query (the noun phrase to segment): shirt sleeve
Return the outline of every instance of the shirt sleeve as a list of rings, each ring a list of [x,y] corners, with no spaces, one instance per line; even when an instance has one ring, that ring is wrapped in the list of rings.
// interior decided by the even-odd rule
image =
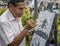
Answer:
[[[0,23],[0,34],[3,41],[6,45],[10,44],[14,39],[14,35],[11,28],[7,22],[3,23]]]

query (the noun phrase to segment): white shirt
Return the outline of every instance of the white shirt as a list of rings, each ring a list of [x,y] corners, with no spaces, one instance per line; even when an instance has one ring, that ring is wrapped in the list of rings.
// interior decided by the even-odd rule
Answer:
[[[0,46],[7,46],[7,44],[11,43],[14,39],[15,37],[19,35],[22,31],[23,27],[22,28],[21,17],[17,22],[15,19],[9,10],[9,8],[0,18]],[[25,46],[25,37],[24,39],[20,45],[18,46]]]

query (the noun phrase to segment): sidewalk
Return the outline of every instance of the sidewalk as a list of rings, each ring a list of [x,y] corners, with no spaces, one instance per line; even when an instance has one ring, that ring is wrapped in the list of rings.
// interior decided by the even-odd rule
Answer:
[[[54,46],[54,44],[50,44],[49,46]]]

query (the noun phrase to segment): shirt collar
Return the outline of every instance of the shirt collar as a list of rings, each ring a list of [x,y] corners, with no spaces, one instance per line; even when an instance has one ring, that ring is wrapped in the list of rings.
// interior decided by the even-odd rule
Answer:
[[[8,8],[7,10],[8,14],[7,12],[8,16],[8,19],[11,21],[17,20],[16,19],[12,14]],[[18,18],[18,21],[22,20],[21,19],[21,18],[22,17]]]
[[[15,20],[15,18],[9,10],[8,8],[7,10],[8,14],[7,12],[8,15],[8,19],[11,21]]]

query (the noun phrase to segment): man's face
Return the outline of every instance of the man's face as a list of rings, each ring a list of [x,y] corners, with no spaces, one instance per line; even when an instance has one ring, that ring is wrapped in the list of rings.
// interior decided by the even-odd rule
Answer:
[[[18,4],[15,8],[14,5],[12,9],[14,10],[12,10],[16,17],[21,17],[25,8],[25,2],[22,2],[18,3]]]

